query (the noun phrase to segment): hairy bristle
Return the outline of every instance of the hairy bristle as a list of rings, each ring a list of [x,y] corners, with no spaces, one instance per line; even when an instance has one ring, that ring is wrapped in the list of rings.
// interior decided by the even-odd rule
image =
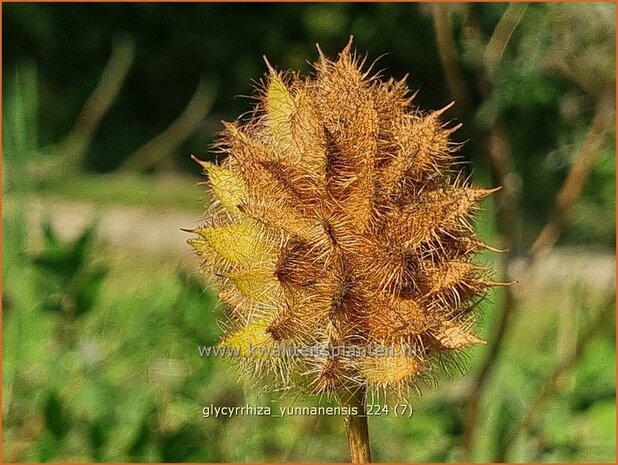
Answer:
[[[440,118],[451,105],[426,114],[413,106],[413,97],[404,80],[382,80],[364,68],[348,45],[334,61],[320,55],[312,77],[277,72],[270,64],[255,110],[247,120],[226,123],[216,147],[227,156],[221,166],[203,162],[213,199],[205,222],[190,242],[204,262],[204,269],[221,289],[221,297],[230,308],[230,328],[221,346],[248,345],[271,349],[297,346],[317,348],[319,354],[278,353],[275,357],[251,353],[241,348],[240,367],[250,375],[265,379],[268,385],[284,388],[295,386],[313,393],[334,393],[366,387],[403,394],[420,379],[430,376],[432,361],[443,361],[469,345],[484,343],[471,332],[473,307],[493,283],[488,277],[488,271],[472,262],[477,251],[491,248],[475,237],[472,222],[480,201],[494,191],[473,186],[458,171],[457,147],[449,138],[458,127],[447,128]],[[387,352],[380,356],[371,351],[377,348]]]

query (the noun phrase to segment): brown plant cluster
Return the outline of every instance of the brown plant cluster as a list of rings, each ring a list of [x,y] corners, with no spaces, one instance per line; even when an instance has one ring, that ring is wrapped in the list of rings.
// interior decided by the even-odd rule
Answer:
[[[229,308],[228,328],[220,346],[238,350],[236,359],[243,371],[282,389],[297,387],[306,392],[331,395],[362,388],[403,394],[420,379],[427,379],[435,362],[447,360],[467,346],[484,342],[471,333],[475,305],[492,283],[487,276],[487,270],[471,261],[478,251],[490,248],[475,237],[470,221],[481,200],[493,191],[473,186],[458,171],[457,145],[448,138],[458,127],[446,128],[439,118],[448,107],[427,114],[412,106],[413,98],[404,80],[384,79],[367,69],[348,44],[335,61],[327,59],[321,51],[312,77],[280,73],[270,67],[254,112],[241,120],[226,124],[217,147],[227,156],[221,165],[201,162],[208,176],[213,199],[204,224],[193,231],[197,235],[189,241],[203,259],[204,267],[220,290],[220,298]],[[292,347],[319,348],[311,353],[276,351]]]

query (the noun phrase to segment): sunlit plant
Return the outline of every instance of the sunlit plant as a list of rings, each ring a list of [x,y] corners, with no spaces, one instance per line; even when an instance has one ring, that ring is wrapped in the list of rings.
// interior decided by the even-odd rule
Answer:
[[[452,359],[461,348],[484,342],[471,332],[475,305],[490,285],[488,270],[471,261],[476,252],[489,247],[476,238],[470,222],[480,200],[493,191],[474,186],[461,174],[456,145],[448,138],[459,126],[447,128],[440,118],[449,107],[427,113],[416,108],[405,80],[384,79],[366,68],[349,43],[336,60],[328,60],[321,51],[312,77],[276,71],[270,66],[253,113],[225,126],[216,148],[226,157],[220,165],[201,161],[213,197],[203,225],[193,231],[196,236],[189,241],[203,260],[203,267],[220,290],[219,297],[228,307],[227,331],[219,345],[238,350],[237,364],[246,375],[260,379],[267,388],[333,396],[343,405],[355,406],[359,414],[345,418],[351,457],[354,462],[371,461],[364,402],[368,391],[380,398],[406,398],[409,388],[431,377],[432,367]],[[317,347],[312,353],[286,352],[290,347]]]

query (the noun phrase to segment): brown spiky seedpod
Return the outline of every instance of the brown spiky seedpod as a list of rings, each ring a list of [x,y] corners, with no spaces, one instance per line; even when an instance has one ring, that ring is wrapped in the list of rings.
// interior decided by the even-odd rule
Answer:
[[[320,54],[312,77],[278,73],[271,66],[254,112],[242,120],[226,124],[217,146],[227,156],[221,165],[201,161],[209,180],[213,200],[204,223],[189,242],[203,259],[203,265],[220,290],[220,299],[229,306],[229,328],[220,345],[238,351],[239,366],[246,372],[280,388],[300,387],[304,392],[337,394],[363,389],[403,393],[430,372],[433,364],[469,345],[484,343],[470,332],[472,308],[490,285],[485,269],[471,262],[476,252],[488,247],[475,237],[470,221],[479,201],[493,191],[472,186],[457,170],[456,145],[448,139],[455,128],[447,128],[439,121],[444,109],[426,114],[414,107],[405,80],[385,80],[365,70],[348,45],[333,62]]]

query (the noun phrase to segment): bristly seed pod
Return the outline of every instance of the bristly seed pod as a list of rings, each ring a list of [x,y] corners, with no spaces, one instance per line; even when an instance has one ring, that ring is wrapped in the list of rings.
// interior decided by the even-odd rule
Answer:
[[[203,260],[203,266],[220,290],[220,299],[229,306],[229,329],[220,346],[240,349],[238,360],[244,371],[282,389],[297,387],[307,392],[326,394],[365,388],[403,394],[420,379],[425,379],[434,363],[472,344],[485,343],[470,332],[474,306],[492,283],[487,277],[487,270],[471,261],[477,251],[489,247],[475,237],[470,221],[479,201],[494,191],[472,186],[458,171],[457,146],[448,137],[458,127],[446,128],[439,118],[451,106],[426,114],[411,105],[413,98],[403,80],[383,80],[367,71],[348,45],[334,62],[321,55],[310,78],[276,72],[267,62],[269,71],[255,111],[246,119],[226,124],[217,146],[227,156],[221,165],[200,161],[208,177],[213,199],[204,225],[194,231],[197,237],[189,241]],[[286,349],[308,347],[320,349],[308,355]]]

